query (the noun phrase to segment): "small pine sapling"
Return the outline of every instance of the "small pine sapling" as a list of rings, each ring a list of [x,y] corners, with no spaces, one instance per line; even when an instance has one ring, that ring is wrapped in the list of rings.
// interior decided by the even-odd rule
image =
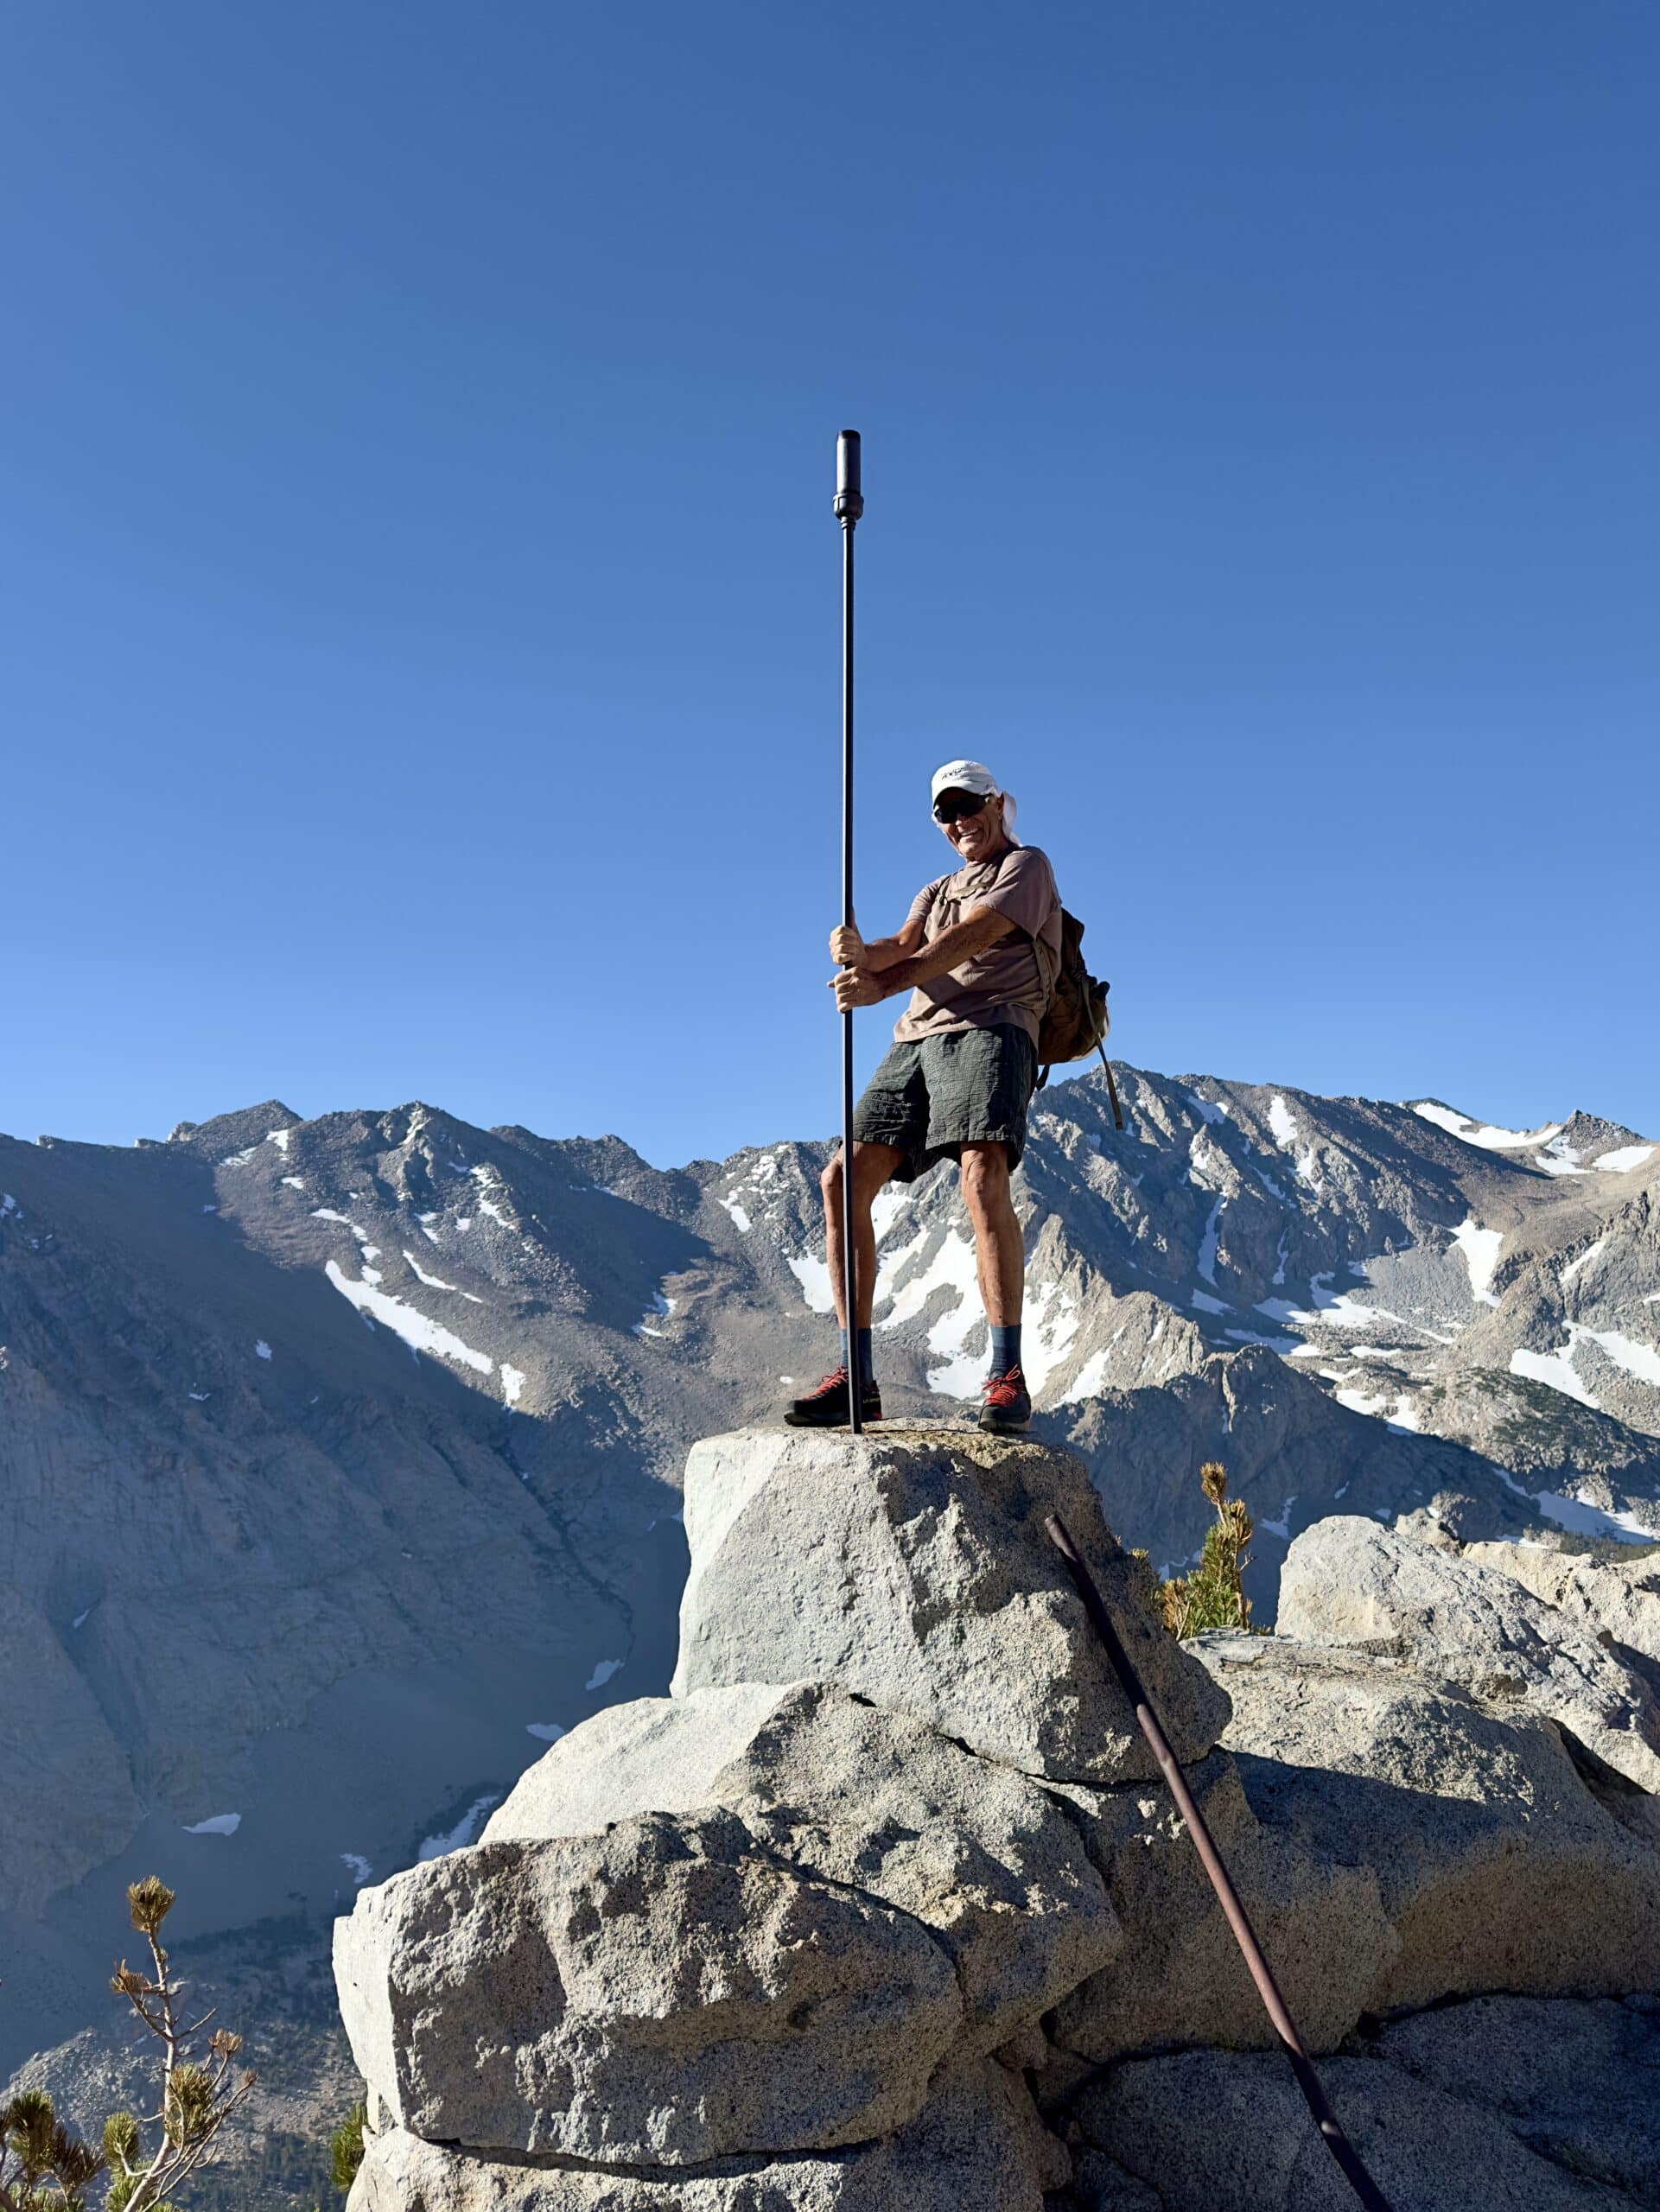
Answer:
[[[105,2212],[179,2212],[168,2196],[194,2171],[226,2120],[249,2094],[256,2078],[251,2071],[229,2083],[231,2063],[241,2049],[241,2037],[215,2029],[200,2059],[193,2056],[194,2040],[212,2018],[211,2011],[187,2026],[180,2025],[177,2006],[183,1990],[160,1942],[160,1929],[175,1895],[155,1876],[128,1886],[131,1924],[148,1942],[153,1973],[148,1976],[121,1962],[111,1983],[162,2044],[162,2078],[157,2110],[141,2118],[121,2111],[105,2122],[101,2153],[80,2139],[58,2119],[53,2100],[44,2089],[24,2090],[0,2106],[0,2212],[86,2212],[90,2183],[108,2171],[111,2176]],[[153,2147],[146,2143],[146,2130],[160,2131]]]
[[[170,2197],[203,2159],[226,2121],[249,2094],[257,2077],[249,2070],[231,2080],[232,2064],[242,2048],[242,2037],[221,2029],[213,2030],[199,2057],[195,2040],[213,2016],[211,2010],[187,2025],[180,2024],[178,2001],[185,1987],[175,1977],[159,1937],[162,1925],[175,1900],[175,1893],[154,1875],[128,1886],[132,1927],[145,1937],[152,1968],[148,1975],[121,1962],[111,1980],[111,1990],[128,1999],[140,2021],[162,2044],[162,2081],[156,2110],[141,2116],[124,2112],[111,2115],[104,2130],[104,2160],[111,2172],[106,2212],[178,2212]]]
[[[0,2212],[85,2212],[86,2187],[105,2170],[105,2159],[80,2140],[58,2119],[51,2095],[42,2089],[28,2089],[0,2104]]]
[[[1243,1587],[1243,1574],[1251,1558],[1248,1548],[1255,1529],[1243,1501],[1226,1497],[1226,1472],[1219,1462],[1207,1462],[1200,1468],[1201,1488],[1216,1511],[1216,1521],[1206,1532],[1199,1563],[1189,1573],[1159,1584],[1160,1605],[1165,1625],[1180,1639],[1214,1629],[1248,1630],[1251,1606]]]
[[[359,2102],[352,2107],[345,2120],[331,2133],[331,2176],[336,2188],[343,2192],[350,2191],[365,2154],[366,2104]]]

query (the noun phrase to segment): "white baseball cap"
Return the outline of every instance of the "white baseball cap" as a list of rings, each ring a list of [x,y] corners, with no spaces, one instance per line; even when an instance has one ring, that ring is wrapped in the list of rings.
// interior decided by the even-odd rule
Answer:
[[[984,797],[998,794],[1001,787],[988,768],[979,762],[959,759],[946,763],[936,771],[932,780],[931,804],[947,790],[961,790]]]

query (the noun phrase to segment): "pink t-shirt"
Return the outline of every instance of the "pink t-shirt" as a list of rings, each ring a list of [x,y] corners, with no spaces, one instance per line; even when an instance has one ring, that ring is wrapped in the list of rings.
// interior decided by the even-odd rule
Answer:
[[[1008,934],[959,966],[917,986],[894,1032],[895,1042],[907,1042],[947,1033],[1008,1024],[1022,1027],[1035,1045],[1041,1020],[1048,1004],[1061,957],[1061,905],[1050,862],[1040,848],[1012,845],[995,857],[936,880],[918,893],[906,920],[923,919],[925,945],[978,907],[1006,915],[1015,925]]]

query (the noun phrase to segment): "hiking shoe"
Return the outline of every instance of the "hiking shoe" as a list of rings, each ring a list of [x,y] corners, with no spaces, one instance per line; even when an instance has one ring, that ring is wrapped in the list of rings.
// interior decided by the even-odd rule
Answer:
[[[830,1427],[848,1425],[852,1416],[847,1367],[840,1365],[823,1378],[812,1391],[793,1401],[783,1416],[787,1425],[813,1427]],[[881,1421],[882,1415],[880,1391],[874,1381],[865,1383],[862,1397],[861,1415],[863,1421]]]
[[[1027,1427],[1033,1412],[1032,1402],[1021,1367],[1015,1366],[999,1375],[991,1376],[983,1387],[983,1405],[979,1418],[979,1427],[985,1431],[1002,1433],[1017,1433]]]

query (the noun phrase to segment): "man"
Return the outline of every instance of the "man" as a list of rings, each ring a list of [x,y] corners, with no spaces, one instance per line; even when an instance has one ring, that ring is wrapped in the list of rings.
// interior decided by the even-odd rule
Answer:
[[[920,891],[897,936],[867,944],[850,925],[831,933],[830,952],[842,971],[830,984],[842,1011],[911,991],[891,1047],[855,1109],[852,1183],[857,1313],[849,1326],[843,1275],[843,1166],[839,1151],[822,1175],[830,1279],[842,1337],[842,1363],[785,1414],[791,1425],[831,1427],[850,1419],[849,1374],[857,1375],[862,1420],[881,1420],[881,1402],[871,1365],[871,1316],[876,1258],[871,1210],[875,1193],[892,1179],[909,1183],[944,1157],[956,1160],[976,1240],[977,1276],[990,1333],[990,1372],[983,1389],[980,1427],[1000,1433],[1025,1428],[1032,1410],[1021,1363],[1024,1250],[1009,1185],[1024,1147],[1027,1108],[1037,1073],[1036,1039],[1061,961],[1061,909],[1053,873],[1045,854],[1013,839],[1014,804],[982,763],[957,760],[941,766],[932,779],[932,815],[961,865]]]

